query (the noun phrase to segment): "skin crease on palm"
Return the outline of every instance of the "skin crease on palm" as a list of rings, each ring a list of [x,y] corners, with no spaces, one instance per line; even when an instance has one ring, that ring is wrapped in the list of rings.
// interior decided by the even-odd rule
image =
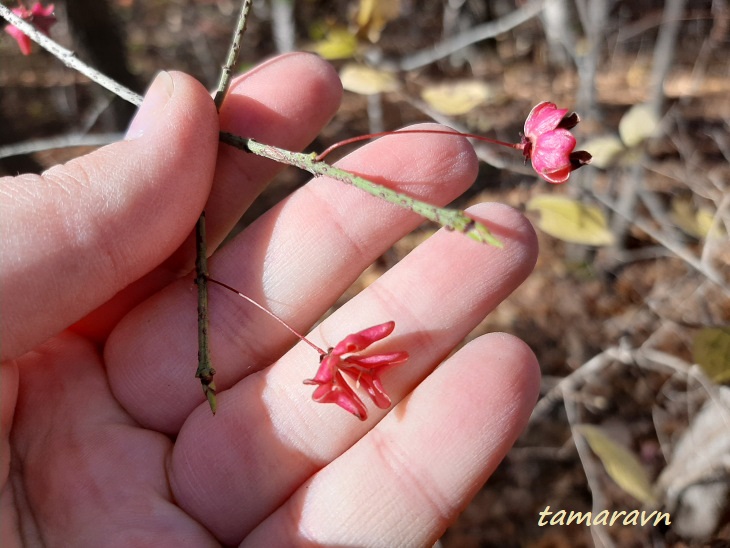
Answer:
[[[5,546],[427,546],[438,538],[485,482],[525,426],[538,394],[539,372],[533,353],[520,341],[506,334],[482,335],[451,355],[456,344],[528,276],[536,260],[537,244],[531,225],[516,211],[498,204],[480,204],[468,210],[505,243],[503,250],[478,244],[460,234],[440,231],[312,331],[311,340],[324,348],[366,327],[394,319],[395,332],[374,346],[379,351],[408,350],[411,359],[384,373],[383,382],[394,404],[388,411],[368,406],[369,417],[363,423],[333,404],[316,404],[302,381],[315,375],[318,354],[238,297],[216,286],[210,289],[212,359],[217,370],[219,410],[212,416],[196,378],[196,290],[189,272],[195,259],[192,231],[201,209],[206,208],[211,252],[281,166],[217,143],[219,128],[293,150],[305,147],[336,111],[342,93],[337,75],[328,64],[309,54],[290,54],[267,62],[235,80],[219,118],[207,91],[187,75],[163,73],[156,79],[126,139],[40,175],[0,179],[2,323],[1,407],[2,449],[1,545]],[[368,265],[422,221],[417,216],[337,182],[319,178],[292,194],[210,258],[210,275],[238,288],[305,334]],[[433,134],[409,134],[376,140],[340,161],[340,166],[432,203],[446,204],[473,183],[478,162],[465,139]]]

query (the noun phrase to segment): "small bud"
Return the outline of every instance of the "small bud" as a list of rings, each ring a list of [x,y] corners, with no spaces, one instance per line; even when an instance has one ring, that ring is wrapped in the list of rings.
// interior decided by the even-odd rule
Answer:
[[[542,102],[534,107],[529,114],[524,126],[524,134],[521,145],[526,160],[531,160],[533,168],[544,179],[552,183],[563,183],[567,181],[571,172],[591,162],[591,155],[585,151],[574,151],[576,140],[569,130],[576,126],[580,120],[579,116],[575,113],[568,114],[568,109],[558,109],[555,104],[548,102]]]

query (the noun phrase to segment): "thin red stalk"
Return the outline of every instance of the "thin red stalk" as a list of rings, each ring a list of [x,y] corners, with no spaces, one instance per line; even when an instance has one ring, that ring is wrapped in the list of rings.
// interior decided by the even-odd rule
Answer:
[[[330,146],[314,158],[318,161],[322,160],[333,151],[343,146],[362,141],[389,135],[422,133],[429,133],[447,135],[452,135],[470,138],[515,149],[522,150],[524,145],[505,142],[475,134],[464,133],[454,130],[439,130],[417,129],[405,129],[396,131],[388,131],[362,135],[340,141]]]
[[[297,337],[315,350],[321,355],[326,355],[327,353],[304,336],[297,332],[297,331],[281,318],[251,298],[232,287],[224,283],[209,277],[206,279],[211,283],[216,284],[236,294],[274,319]]]

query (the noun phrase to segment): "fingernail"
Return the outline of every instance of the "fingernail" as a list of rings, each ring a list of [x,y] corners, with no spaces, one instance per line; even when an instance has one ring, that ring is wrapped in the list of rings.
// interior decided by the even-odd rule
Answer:
[[[174,83],[171,76],[168,72],[163,71],[158,74],[150,86],[138,111],[131,123],[127,131],[125,139],[129,140],[141,137],[152,128],[160,117],[166,104],[172,95],[174,88]]]

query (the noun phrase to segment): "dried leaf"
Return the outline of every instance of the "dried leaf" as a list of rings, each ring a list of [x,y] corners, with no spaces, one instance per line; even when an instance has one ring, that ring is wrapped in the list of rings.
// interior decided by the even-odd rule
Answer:
[[[325,59],[330,60],[343,59],[352,58],[356,51],[358,43],[357,38],[352,32],[343,27],[335,27],[328,30],[324,38],[316,42],[310,46],[310,50],[313,51]]]
[[[703,238],[697,223],[694,208],[692,203],[689,199],[676,197],[671,201],[671,209],[670,218],[676,225],[686,233],[697,238]]]
[[[656,500],[646,471],[638,459],[631,451],[614,441],[599,428],[591,425],[583,424],[575,428],[585,439],[588,444],[601,461],[607,473],[624,491],[645,504],[654,504]]]
[[[693,360],[700,365],[710,379],[718,383],[730,382],[730,328],[726,327],[724,328],[705,328],[700,330],[694,337],[692,350]]]
[[[340,75],[342,83],[344,89],[352,92],[364,95],[369,95],[397,90],[399,86],[398,80],[392,73],[374,69],[366,66],[353,63],[349,63],[342,68]]]
[[[430,107],[442,114],[450,116],[463,115],[490,98],[491,90],[486,83],[476,80],[465,80],[458,82],[437,84],[425,87],[421,92],[421,97]]]
[[[593,246],[604,246],[611,245],[614,241],[614,237],[609,229],[606,217],[601,209],[596,206],[588,205],[567,197],[550,195],[537,195],[530,200],[527,205],[527,211],[538,211],[540,215],[537,225],[541,230],[554,237],[567,242]]]
[[[592,156],[591,166],[592,165],[602,169],[606,169],[614,165],[622,153],[626,150],[621,140],[616,135],[607,135],[591,139],[584,143],[581,148],[589,152]]]
[[[714,230],[712,234],[710,233],[714,219],[714,213],[710,210],[706,208],[699,208],[695,215],[698,231],[702,236],[703,238],[710,237],[720,237],[724,234],[721,234],[722,230],[719,228],[716,234]]]
[[[727,236],[727,234],[722,224],[717,225],[713,227],[715,213],[708,208],[700,207],[697,211],[695,215],[698,231],[702,236],[704,238],[723,238]]]
[[[647,104],[637,104],[630,108],[623,116],[619,123],[619,133],[624,144],[630,148],[640,144],[655,133],[659,126],[659,118],[651,107]]]
[[[375,43],[379,41],[382,31],[389,21],[396,19],[400,13],[400,0],[360,0],[356,22],[358,26],[358,34],[367,36],[370,42]]]
[[[691,200],[684,198],[675,197],[671,203],[671,208],[670,217],[677,226],[686,233],[698,239],[706,239],[710,234],[714,218],[714,213],[706,208],[696,208]],[[718,227],[718,229],[712,233],[712,237],[719,237],[723,236],[722,229]]]
[[[720,385],[707,400],[699,412],[691,416],[687,429],[677,437],[673,447],[667,456],[668,463],[656,482],[657,492],[661,493],[663,503],[672,517],[672,528],[685,538],[694,539],[707,539],[723,521],[724,511],[730,490],[730,482],[722,471],[727,470],[730,451],[730,388]]]

